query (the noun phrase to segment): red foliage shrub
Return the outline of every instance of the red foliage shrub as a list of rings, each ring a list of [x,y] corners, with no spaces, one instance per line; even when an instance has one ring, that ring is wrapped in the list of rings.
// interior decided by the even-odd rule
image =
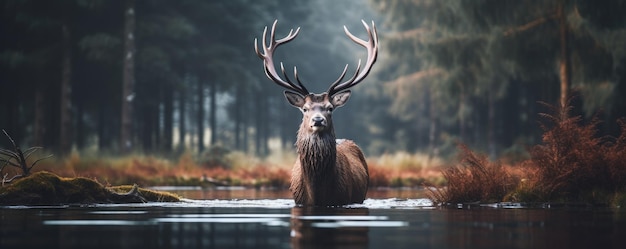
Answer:
[[[603,149],[605,156],[605,158],[613,185],[614,185],[615,191],[626,191],[626,117],[617,121],[621,129],[620,135],[616,138],[614,143],[608,143]]]
[[[537,169],[536,190],[544,196],[546,200],[563,199],[572,201],[579,199],[582,194],[593,190],[612,191],[614,187],[607,161],[606,149],[613,147],[604,144],[600,138],[596,137],[596,126],[599,122],[595,120],[583,126],[581,116],[569,117],[570,106],[566,108],[557,109],[557,115],[541,114],[553,124],[550,126],[542,122],[543,136],[543,144],[534,146],[530,151],[531,157],[529,165]]]
[[[444,170],[443,174],[447,181],[447,188],[439,189],[428,188],[427,196],[436,203],[461,203],[495,201],[501,201],[504,197],[514,186],[512,178],[500,163],[496,162],[490,162],[486,155],[478,154],[472,151],[464,145],[458,145],[461,152],[461,165],[452,167]]]

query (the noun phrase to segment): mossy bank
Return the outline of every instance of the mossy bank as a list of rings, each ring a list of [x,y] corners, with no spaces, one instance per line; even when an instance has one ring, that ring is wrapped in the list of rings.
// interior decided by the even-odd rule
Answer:
[[[130,185],[126,186],[106,187],[94,180],[82,177],[69,178],[61,177],[49,172],[43,171],[32,174],[25,178],[17,180],[13,183],[0,187],[0,205],[53,205],[76,204],[126,203],[155,202],[175,202],[180,201],[180,197],[169,193],[149,190]]]

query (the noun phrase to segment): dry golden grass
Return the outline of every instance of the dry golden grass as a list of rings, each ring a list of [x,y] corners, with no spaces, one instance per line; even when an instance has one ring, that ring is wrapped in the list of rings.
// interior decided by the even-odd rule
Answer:
[[[289,188],[291,176],[291,169],[295,160],[296,152],[288,151],[276,151],[264,159],[238,152],[230,152],[223,156],[228,165],[205,166],[199,163],[197,159],[190,153],[185,153],[176,160],[168,160],[154,156],[138,155],[131,155],[123,157],[105,157],[85,156],[75,153],[63,159],[50,159],[41,162],[34,170],[39,171],[44,170],[54,172],[59,175],[90,178],[109,186],[115,185],[138,184],[142,186],[171,185],[180,185],[209,186],[217,184],[256,187],[266,187]],[[426,182],[442,185],[443,180],[440,169],[444,163],[439,159],[429,159],[427,155],[400,153],[388,154],[378,157],[367,158],[370,175],[370,186],[375,187],[421,187]]]
[[[89,158],[82,159],[76,154],[60,161],[50,161],[42,164],[37,170],[46,170],[55,172],[61,175],[81,176],[95,179],[108,185],[119,185],[136,183],[143,186],[166,185],[238,185],[260,187],[289,187],[290,171],[284,167],[269,164],[254,158],[244,159],[243,154],[237,156],[237,163],[229,168],[222,166],[214,166],[208,167],[198,164],[189,153],[182,155],[177,162],[151,156],[134,155],[120,158],[99,158],[95,159]],[[248,159],[250,163],[241,163]]]
[[[443,160],[436,158],[429,158],[428,155],[419,153],[410,154],[405,152],[398,152],[391,154],[385,154],[378,157],[367,158],[370,177],[370,186],[375,187],[421,187],[427,182],[440,186],[443,182],[441,170],[444,164]]]

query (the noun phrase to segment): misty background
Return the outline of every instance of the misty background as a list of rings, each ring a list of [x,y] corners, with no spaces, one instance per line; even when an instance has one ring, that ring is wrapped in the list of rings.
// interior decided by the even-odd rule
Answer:
[[[46,1],[24,0],[0,0],[2,8],[0,30],[0,126],[23,146],[41,146],[60,155],[66,155],[73,151],[92,151],[114,155],[134,152],[174,156],[185,151],[200,153],[210,148],[221,147],[265,156],[270,153],[270,144],[291,150],[302,115],[285,101],[282,90],[265,76],[262,62],[254,53],[254,38],[262,39],[263,29],[277,19],[277,37],[282,39],[291,29],[302,28],[297,39],[278,48],[274,60],[284,63],[291,78],[293,66],[297,66],[301,78],[309,90],[321,94],[339,76],[345,65],[349,64],[348,74],[353,73],[359,59],[365,60],[366,52],[343,33],[343,24],[356,36],[367,39],[361,20],[377,23],[380,45],[379,58],[369,76],[355,88],[348,104],[333,113],[337,137],[355,140],[368,156],[399,151],[427,153],[433,156],[450,156],[459,141],[494,157],[521,155],[526,147],[541,142],[540,112],[551,112],[541,101],[557,107],[565,99],[575,115],[582,115],[586,121],[599,119],[598,135],[614,135],[620,131],[616,119],[626,116],[626,1],[618,0],[473,0],[273,0],[265,1],[243,0],[114,0],[62,0]],[[0,146],[9,148],[8,139],[1,138]]]

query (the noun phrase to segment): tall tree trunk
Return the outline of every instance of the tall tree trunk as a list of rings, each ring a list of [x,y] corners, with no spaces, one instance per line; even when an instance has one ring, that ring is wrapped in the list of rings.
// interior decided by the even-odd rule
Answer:
[[[209,123],[210,131],[210,144],[211,146],[215,145],[217,137],[217,129],[216,112],[217,84],[217,83],[213,81],[210,85],[210,108],[209,119],[210,125]]]
[[[290,126],[291,122],[289,122],[293,117],[288,113],[290,113],[288,109],[286,109],[291,107],[286,105],[287,104],[283,104],[279,106],[280,110],[279,117],[281,121],[280,124],[280,132],[281,146],[283,149],[292,147],[295,141],[291,138],[296,134],[293,132],[288,132],[292,130],[293,130],[295,126]]]
[[[132,131],[133,125],[132,119],[133,117],[133,110],[134,84],[135,80],[134,71],[135,44],[134,39],[135,25],[134,0],[126,0],[124,12],[124,36],[123,34],[124,46],[123,77],[122,82],[121,118],[120,137],[120,151],[123,153],[127,153],[131,151],[133,147],[132,141],[133,137]]]
[[[491,159],[495,159],[497,154],[496,147],[496,136],[495,134],[496,130],[495,119],[496,121],[495,108],[496,108],[495,101],[495,94],[493,88],[488,91],[488,106],[487,123],[488,121],[487,130],[488,153]]]
[[[43,138],[45,131],[45,117],[44,119],[45,110],[44,91],[42,87],[38,87],[35,89],[35,95],[34,102],[35,100],[34,118],[33,141],[34,146],[42,146],[44,142],[44,138]]]
[[[571,64],[569,52],[568,35],[568,27],[567,23],[565,10],[566,0],[559,0],[557,10],[557,16],[559,25],[560,49],[559,71],[560,81],[560,104],[562,108],[566,107],[569,96],[569,88],[571,81]]]
[[[105,108],[103,102],[103,96],[99,96],[101,97],[98,97],[98,103],[100,107],[98,108],[97,127],[98,145],[98,149],[99,151],[103,151],[104,149],[108,149],[107,143],[108,141],[106,133],[106,126],[105,121],[107,120],[105,116]]]
[[[204,112],[204,95],[203,78],[199,78],[197,82],[197,111],[196,115],[197,125],[197,140],[198,153],[202,153],[205,149],[204,140],[204,117],[205,119]]]
[[[140,124],[142,128],[139,132],[140,141],[142,142],[141,146],[144,151],[148,152],[152,151],[154,143],[154,117],[153,119],[154,114],[154,110],[150,104],[145,104],[140,108],[140,112],[143,117],[141,120]]]
[[[183,151],[185,147],[186,139],[186,93],[184,88],[180,90],[178,94],[179,98],[178,102],[179,114],[179,120],[178,127],[179,125],[178,133],[179,139],[178,150]]]
[[[16,82],[12,84],[6,81],[0,80],[0,83],[6,91],[4,95],[0,99],[0,130],[4,129],[15,141],[23,141],[23,127],[20,123],[19,119],[21,112],[19,111],[20,101],[20,97],[17,93],[19,92],[18,83]],[[9,142],[0,131],[0,147],[7,146],[3,148],[11,148]],[[43,102],[43,95],[45,92],[42,86],[35,89],[35,94],[40,93]],[[41,133],[41,143],[34,145],[43,146],[43,133]],[[41,120],[41,129],[43,132],[44,122],[43,117]],[[41,111],[43,115],[45,106],[41,105]],[[5,73],[4,69],[1,73]],[[35,100],[36,104],[37,100]]]
[[[153,139],[152,150],[153,151],[157,150],[157,151],[161,149],[162,145],[161,141],[162,135],[162,125],[160,121],[162,116],[161,117],[162,114],[161,109],[159,105],[160,102],[156,102],[158,103],[154,103],[151,107],[152,112],[150,124],[152,127],[152,132],[151,134]]]
[[[464,89],[463,83],[459,82],[460,92],[459,100],[458,104],[459,122],[459,134],[461,142],[465,142],[466,140],[466,122],[465,118],[466,98],[465,87]]]
[[[250,115],[245,114],[241,116],[242,118],[242,144],[243,152],[248,152],[249,150],[249,129]],[[249,90],[245,89],[243,91],[242,100],[243,102],[241,106],[243,113],[249,113],[250,108],[251,104],[250,101],[246,101],[248,97],[249,93]]]
[[[173,104],[174,98],[173,87],[170,83],[166,83],[165,90],[163,93],[164,98],[163,99],[163,116],[164,120],[163,125],[164,125],[163,130],[163,148],[165,153],[168,153],[172,151],[173,129]]]
[[[76,147],[78,150],[82,150],[85,146],[85,135],[84,114],[84,101],[83,101],[78,100],[76,104],[76,130],[75,134],[76,138]]]
[[[249,149],[250,140],[250,136],[248,128],[249,128],[249,121],[248,116],[244,115],[244,116],[242,124],[242,140],[241,142],[242,150],[244,153],[248,153],[250,148]]]
[[[258,100],[258,105],[256,110],[255,111],[255,151],[258,157],[259,156],[263,156],[264,154],[264,150],[263,142],[264,136],[263,117],[265,113],[265,109],[263,106],[264,98],[262,98]],[[260,97],[263,94],[259,94]]]
[[[262,133],[261,124],[261,108],[258,109],[260,110],[255,111],[255,137],[254,144],[255,152],[257,156],[261,156],[261,131]]]
[[[264,156],[269,155],[269,138],[270,136],[269,123],[272,119],[272,118],[268,116],[270,115],[269,108],[269,102],[268,98],[263,98],[261,101],[262,105],[262,109],[263,109],[265,113],[261,116],[262,118],[261,122],[262,124],[262,155]]]
[[[72,51],[71,42],[71,32],[70,27],[65,23],[62,27],[62,71],[60,91],[60,110],[59,151],[61,155],[66,155],[70,152],[72,143],[71,120],[71,78],[72,74],[71,49]]]
[[[243,87],[237,87],[235,91],[235,95],[234,116],[234,128],[235,148],[238,150],[242,150],[241,135],[241,126],[242,122],[241,117],[241,111],[243,99],[242,93],[243,91]]]
[[[436,107],[433,86],[429,87],[428,101],[429,107],[429,118],[430,122],[429,127],[428,144],[428,156],[429,160],[435,157],[438,153],[436,147],[436,141],[438,130],[437,132],[438,124],[438,116],[436,112]]]

